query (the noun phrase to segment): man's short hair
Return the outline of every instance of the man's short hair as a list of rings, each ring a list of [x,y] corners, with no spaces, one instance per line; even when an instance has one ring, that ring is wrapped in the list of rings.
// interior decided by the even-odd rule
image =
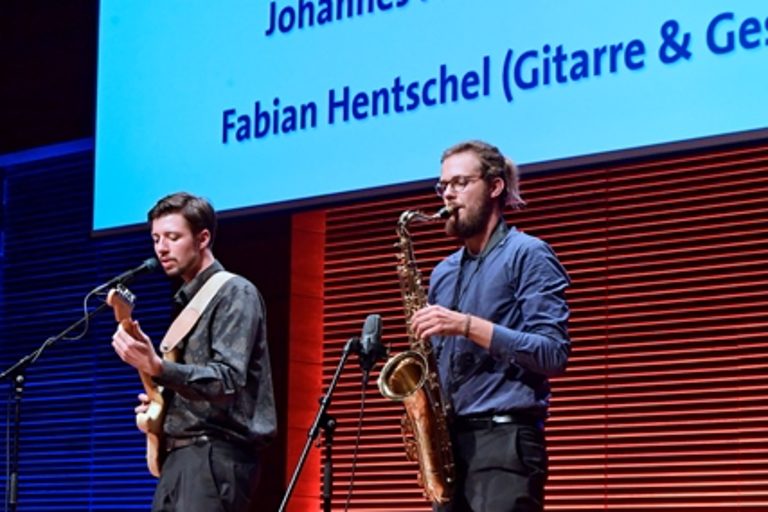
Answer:
[[[178,192],[166,196],[159,200],[155,205],[148,213],[148,220],[150,224],[155,220],[163,216],[175,213],[180,213],[188,223],[192,232],[196,235],[206,229],[210,232],[211,238],[210,246],[212,246],[215,238],[217,226],[217,221],[215,212],[209,201],[202,197],[195,196],[186,192]]]
[[[503,209],[506,205],[516,209],[524,207],[525,203],[520,194],[519,187],[519,174],[517,166],[510,159],[505,157],[496,146],[477,140],[469,140],[454,145],[444,151],[441,158],[441,163],[453,155],[470,151],[476,155],[480,163],[481,176],[488,182],[496,178],[501,178],[504,182],[504,189],[499,197],[499,205]]]

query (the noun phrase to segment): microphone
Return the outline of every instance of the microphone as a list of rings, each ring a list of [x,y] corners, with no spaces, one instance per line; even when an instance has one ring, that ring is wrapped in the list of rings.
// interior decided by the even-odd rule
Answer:
[[[131,281],[138,275],[155,271],[159,266],[159,261],[153,257],[147,259],[139,266],[124,272],[114,277],[110,280],[99,287],[101,289],[114,286],[120,284],[125,284]]]
[[[379,359],[384,359],[387,355],[387,350],[381,342],[381,316],[378,314],[369,314],[365,320],[359,345],[359,357],[361,368],[367,375]]]

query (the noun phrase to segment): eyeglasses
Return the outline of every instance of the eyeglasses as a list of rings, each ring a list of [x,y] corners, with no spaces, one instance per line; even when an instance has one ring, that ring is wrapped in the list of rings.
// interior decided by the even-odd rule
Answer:
[[[434,186],[436,194],[442,198],[448,189],[451,188],[457,193],[462,193],[470,183],[483,179],[482,176],[456,176],[448,181],[439,180]]]

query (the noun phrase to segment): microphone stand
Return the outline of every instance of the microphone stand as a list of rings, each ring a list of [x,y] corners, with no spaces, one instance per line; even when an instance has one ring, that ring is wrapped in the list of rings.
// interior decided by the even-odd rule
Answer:
[[[325,394],[320,400],[320,405],[313,423],[308,433],[308,438],[278,510],[278,512],[283,512],[294,489],[312,445],[319,433],[319,429],[323,427],[325,438],[325,457],[323,480],[323,512],[331,512],[332,480],[332,463],[331,459],[332,451],[333,432],[336,426],[336,420],[326,413],[342,370],[352,352],[359,352],[360,338],[353,337],[348,340],[343,350],[342,356],[334,375]]]
[[[323,490],[322,494],[323,502],[323,512],[331,512],[332,492],[333,475],[332,466],[332,453],[333,437],[336,426],[336,421],[332,416],[324,415],[324,419],[321,426],[323,429],[324,436],[325,460],[323,470]]]
[[[47,339],[37,350],[23,357],[0,375],[0,380],[10,379],[14,387],[14,395],[13,430],[11,440],[11,450],[9,462],[10,475],[6,485],[6,493],[7,497],[6,510],[10,512],[16,512],[18,504],[19,461],[21,421],[21,406],[24,386],[26,382],[25,375],[26,369],[37,360],[45,349],[67,336],[72,331],[78,328],[84,323],[88,321],[99,312],[109,305],[105,302],[55,336]]]

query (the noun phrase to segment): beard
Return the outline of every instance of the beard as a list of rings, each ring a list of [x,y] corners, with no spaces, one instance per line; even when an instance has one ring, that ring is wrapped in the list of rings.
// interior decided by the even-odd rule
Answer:
[[[489,193],[480,202],[463,208],[465,214],[463,219],[459,216],[460,210],[446,222],[446,233],[459,239],[464,240],[484,232],[493,210],[493,204]]]

